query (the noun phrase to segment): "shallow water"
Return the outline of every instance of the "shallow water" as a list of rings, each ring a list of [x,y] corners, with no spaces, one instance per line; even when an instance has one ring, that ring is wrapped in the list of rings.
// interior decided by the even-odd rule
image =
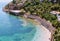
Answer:
[[[3,12],[2,8],[7,4],[10,2],[8,1],[9,2],[5,1],[7,2],[3,1],[1,2],[0,3],[0,41],[31,41],[34,36],[34,35],[36,31],[35,26],[31,23],[30,23],[23,19],[22,18],[10,15],[4,12]],[[26,22],[26,23],[25,24],[25,22]],[[25,26],[24,27],[24,25],[25,25]]]
[[[2,8],[10,2],[12,1],[10,0],[0,0],[0,41],[40,41],[44,41],[43,37],[44,38],[43,34],[44,35],[45,34],[44,30],[39,26],[41,25],[37,26],[35,25],[30,21],[26,21],[26,20],[16,16],[10,15],[7,13],[3,12]],[[39,38],[38,39],[38,37],[39,37]],[[35,40],[33,40],[33,39],[34,39]]]

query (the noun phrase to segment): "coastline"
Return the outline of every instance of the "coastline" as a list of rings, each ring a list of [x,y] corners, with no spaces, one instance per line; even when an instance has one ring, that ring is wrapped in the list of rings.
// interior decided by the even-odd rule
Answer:
[[[40,27],[38,27],[37,28],[37,33],[36,34],[35,37],[32,41],[36,41],[39,40],[41,38],[39,38],[36,40],[37,35],[42,34],[40,33],[39,32],[38,31],[40,28],[41,26],[42,28],[45,32],[46,33],[45,36],[46,40],[44,41],[53,41],[54,40],[54,36],[53,36],[55,32],[51,32],[48,28],[44,27],[40,22],[35,19],[32,19],[23,17],[25,20],[30,21],[34,24],[38,26]],[[39,33],[40,34],[37,34],[38,32]],[[52,30],[52,29],[51,28],[51,30]],[[55,30],[55,29],[54,28],[54,30]]]
[[[31,15],[28,16],[26,15],[28,20],[29,19],[32,18],[33,19],[33,21],[36,21],[36,24],[39,24],[42,25],[42,28],[47,30],[47,31],[49,31],[49,34],[51,32],[51,37],[49,36],[50,37],[50,41],[53,41],[53,35],[55,32],[56,29],[51,25],[51,23],[47,22],[45,19],[41,19],[40,17],[37,16],[34,16],[32,15],[33,17],[31,17]],[[5,11],[5,12],[9,12],[9,10],[8,9],[3,8],[3,11]],[[24,15],[23,15],[24,16]],[[29,16],[30,16],[30,17]],[[25,18],[26,18],[26,17]],[[44,20],[44,21],[43,20]],[[34,23],[35,23],[35,22]],[[47,25],[48,24],[48,25]]]
[[[42,25],[37,21],[32,19],[28,19],[24,18],[25,20],[30,21],[35,25],[36,25],[36,29],[37,31],[35,35],[35,36],[32,41],[41,41],[39,40],[44,41],[51,41],[51,32]],[[44,33],[43,32],[43,36],[41,36],[41,30],[40,32],[41,28]],[[45,35],[44,36],[44,34],[45,34]],[[43,39],[40,39],[41,38]]]
[[[45,24],[46,21],[47,23],[49,23],[47,27],[47,24],[45,28],[45,25],[43,25],[41,22],[36,19],[32,18],[33,19],[28,18],[26,20],[28,19],[28,21],[32,21],[35,25],[41,25],[43,29],[44,29],[49,32],[47,33],[49,34],[50,33],[50,37],[49,35],[47,37],[49,36],[50,38],[50,41],[54,41],[54,36],[53,36],[56,30],[52,25],[47,21],[46,20],[42,19],[41,21],[43,21],[43,20],[45,21],[44,23]],[[35,16],[37,17],[35,18],[41,18],[39,17]],[[52,29],[51,30],[51,28],[52,28]]]

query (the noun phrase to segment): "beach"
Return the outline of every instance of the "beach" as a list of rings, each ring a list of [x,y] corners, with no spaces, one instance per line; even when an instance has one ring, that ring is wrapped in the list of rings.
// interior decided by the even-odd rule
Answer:
[[[37,29],[37,31],[33,40],[32,41],[51,41],[51,32],[43,26],[41,25],[38,25],[36,26],[37,28],[36,29]],[[41,29],[43,30],[41,31]],[[43,33],[42,35],[41,33]],[[42,27],[42,28],[39,28]],[[44,31],[42,32],[42,31]]]

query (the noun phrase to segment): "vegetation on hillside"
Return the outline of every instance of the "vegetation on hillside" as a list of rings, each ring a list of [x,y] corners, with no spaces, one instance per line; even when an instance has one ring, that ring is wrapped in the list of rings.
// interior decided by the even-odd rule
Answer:
[[[55,36],[54,41],[60,41],[60,24],[57,19],[56,15],[50,14],[50,11],[54,10],[59,11],[60,11],[60,4],[58,3],[49,2],[46,0],[43,2],[41,2],[38,0],[29,1],[27,0],[25,4],[24,5],[23,9],[27,12],[29,12],[33,15],[36,15],[42,17],[40,18],[45,18],[46,20],[51,22],[54,27],[56,28],[56,32],[54,36]]]
[[[60,0],[57,1],[59,2],[56,3],[47,1],[47,0],[42,1],[44,2],[40,2],[40,0],[27,0],[22,8],[27,12],[28,12],[32,15],[34,15],[38,16],[42,18],[45,18],[46,20],[51,22],[52,24],[56,29],[56,31],[54,35],[54,41],[60,41],[60,22],[58,22],[56,15],[50,14],[50,11],[54,10],[59,11],[60,11]],[[14,5],[15,4],[15,0],[13,0]],[[21,1],[16,2],[19,3]],[[9,7],[8,5],[7,8]]]

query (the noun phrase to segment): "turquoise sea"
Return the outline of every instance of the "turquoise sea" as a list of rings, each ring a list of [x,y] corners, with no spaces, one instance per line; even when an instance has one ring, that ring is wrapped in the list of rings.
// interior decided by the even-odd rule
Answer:
[[[31,41],[33,38],[36,31],[35,27],[31,22],[27,22],[27,21],[19,17],[17,17],[12,15],[6,14],[8,13],[3,12],[2,8],[7,4],[9,3],[6,2],[0,2],[0,41]]]
[[[10,15],[2,10],[4,6],[8,4],[10,1],[11,0],[7,1],[9,0],[2,0],[4,1],[0,1],[0,41],[32,41],[34,37],[36,34],[37,28],[36,30],[36,25],[35,25],[30,21],[26,21],[26,20],[16,16]],[[38,35],[39,33],[43,36],[42,33],[43,35],[43,31],[42,28],[39,28],[38,33],[39,31]],[[38,41],[42,41],[43,38],[39,38],[41,39]],[[40,37],[40,36],[39,35],[39,37]]]

